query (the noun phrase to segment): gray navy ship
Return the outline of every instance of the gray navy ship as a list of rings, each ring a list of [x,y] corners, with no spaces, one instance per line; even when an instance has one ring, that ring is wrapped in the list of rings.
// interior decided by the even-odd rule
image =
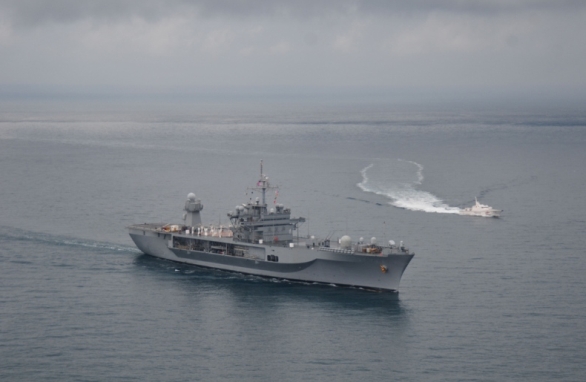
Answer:
[[[217,225],[203,225],[200,214],[204,206],[194,193],[189,193],[185,204],[182,224],[148,223],[128,226],[129,233],[136,246],[144,253],[155,257],[198,266],[265,277],[296,281],[358,287],[368,289],[398,292],[401,277],[414,255],[404,244],[396,245],[392,240],[386,245],[378,245],[374,236],[367,243],[361,238],[354,242],[347,234],[335,241],[330,237],[299,236],[299,226],[306,220],[302,217],[291,217],[291,210],[279,203],[268,209],[266,201],[266,191],[277,188],[270,186],[268,177],[263,173],[263,166],[261,161],[260,178],[252,190],[260,191],[262,197],[238,206],[227,214],[231,223],[228,227]]]

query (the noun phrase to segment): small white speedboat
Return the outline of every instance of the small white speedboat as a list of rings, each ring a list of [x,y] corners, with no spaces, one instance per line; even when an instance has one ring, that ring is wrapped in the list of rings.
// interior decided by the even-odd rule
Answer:
[[[476,202],[474,206],[462,209],[460,212],[461,215],[477,216],[486,217],[493,217],[498,218],[503,210],[498,210],[486,205],[479,203],[475,197],[475,202]]]

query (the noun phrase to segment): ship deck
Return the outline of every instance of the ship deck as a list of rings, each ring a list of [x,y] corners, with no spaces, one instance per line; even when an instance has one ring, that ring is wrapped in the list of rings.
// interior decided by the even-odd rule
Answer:
[[[287,247],[292,245],[296,247],[306,247],[324,251],[360,255],[375,255],[384,253],[385,255],[396,254],[411,254],[408,248],[394,245],[386,246],[374,246],[380,252],[371,252],[372,245],[361,243],[354,244],[351,249],[342,248],[336,240],[331,240],[328,245],[324,245],[325,239],[314,237],[295,237],[292,241],[284,242],[267,241],[256,243],[250,243],[246,242],[245,244],[277,247]],[[161,234],[172,234],[177,237],[192,238],[216,239],[233,240],[233,232],[227,227],[204,226],[197,230],[185,229],[181,224],[155,223],[144,223],[142,224],[134,224],[127,228],[132,229],[155,232]]]

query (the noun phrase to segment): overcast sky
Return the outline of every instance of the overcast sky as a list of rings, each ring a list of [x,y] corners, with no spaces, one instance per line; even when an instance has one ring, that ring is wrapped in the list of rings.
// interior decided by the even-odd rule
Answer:
[[[69,0],[0,0],[0,92],[18,89],[68,89],[78,91],[181,92],[199,89],[255,88],[316,89],[413,89],[441,91],[472,90],[482,92],[500,92],[517,91],[586,94],[586,1],[462,0],[359,1],[355,0],[257,0],[249,1],[207,0],[199,1],[113,0],[97,1]]]

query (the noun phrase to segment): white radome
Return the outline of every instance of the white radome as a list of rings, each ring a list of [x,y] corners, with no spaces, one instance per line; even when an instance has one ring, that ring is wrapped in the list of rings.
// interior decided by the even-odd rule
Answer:
[[[340,244],[341,248],[346,249],[350,249],[351,247],[352,241],[350,236],[346,235],[345,235],[340,238]]]

